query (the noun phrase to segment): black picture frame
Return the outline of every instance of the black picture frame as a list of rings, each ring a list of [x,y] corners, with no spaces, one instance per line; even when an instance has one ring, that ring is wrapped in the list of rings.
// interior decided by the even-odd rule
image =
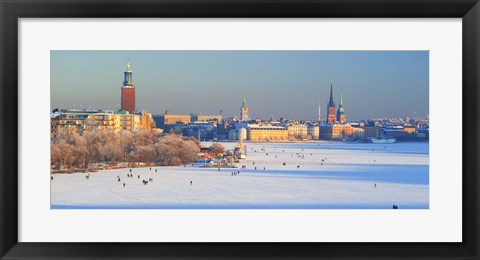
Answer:
[[[294,0],[145,0],[98,1],[85,0],[0,0],[1,32],[0,95],[1,99],[0,124],[0,172],[1,219],[0,224],[0,255],[1,259],[135,259],[184,259],[189,258],[222,259],[374,259],[479,259],[479,173],[478,164],[479,130],[478,126],[480,57],[480,5],[478,0]],[[18,114],[18,18],[54,18],[58,17],[105,17],[110,18],[147,17],[222,17],[226,18],[321,17],[346,17],[393,18],[398,17],[431,18],[447,17],[462,18],[463,69],[462,104],[463,200],[462,211],[462,226],[463,242],[459,243],[24,243],[18,242]]]

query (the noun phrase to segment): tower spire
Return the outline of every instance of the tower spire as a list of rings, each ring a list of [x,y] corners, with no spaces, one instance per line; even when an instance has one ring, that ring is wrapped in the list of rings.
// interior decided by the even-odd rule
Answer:
[[[327,108],[327,116],[326,120],[327,124],[335,124],[336,122],[336,111],[335,104],[333,100],[333,81],[331,81],[330,97],[329,102]]]
[[[341,91],[340,102],[339,107],[337,111],[337,121],[343,124],[346,120],[345,117],[345,113],[343,105],[343,96]]]
[[[246,99],[245,97],[242,103],[240,116],[240,120],[247,120],[249,116],[248,115],[248,108],[246,103]]]
[[[133,80],[132,71],[130,63],[130,61],[129,59],[127,65],[127,69],[124,73],[124,80],[123,85],[126,86],[133,86]]]
[[[321,105],[319,100],[318,105],[318,121],[321,121]]]
[[[334,107],[335,105],[334,106],[333,95],[333,81],[331,81],[330,97],[329,102],[329,107]]]

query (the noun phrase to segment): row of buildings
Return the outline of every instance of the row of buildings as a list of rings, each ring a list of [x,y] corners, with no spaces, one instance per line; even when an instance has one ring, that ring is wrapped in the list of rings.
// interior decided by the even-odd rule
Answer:
[[[129,62],[124,75],[121,91],[121,110],[89,110],[83,109],[53,110],[51,120],[51,129],[54,133],[59,127],[68,128],[70,132],[80,132],[92,129],[111,129],[115,131],[144,129],[160,131],[167,133],[172,132],[204,140],[241,140],[278,142],[300,140],[367,140],[371,138],[386,137],[401,140],[428,140],[428,127],[411,124],[410,117],[401,122],[379,121],[367,121],[355,123],[347,123],[345,111],[341,93],[339,106],[337,110],[333,97],[333,83],[331,83],[330,94],[325,121],[321,119],[321,110],[319,104],[318,121],[299,121],[282,118],[277,122],[273,117],[269,120],[263,120],[250,117],[246,99],[241,104],[239,117],[222,118],[221,112],[217,115],[187,114],[171,114],[167,111],[162,115],[153,115],[148,111],[137,112],[135,101],[135,89],[132,69]]]
[[[115,111],[92,110],[82,109],[60,110],[56,110],[52,111],[51,120],[51,131],[53,135],[58,128],[68,129],[69,132],[74,133],[72,132],[82,133],[83,131],[95,129],[110,129],[116,132],[124,130],[131,131],[137,130],[143,128],[149,130],[155,129],[155,123],[151,114],[149,111],[143,111],[137,114],[131,114],[127,111],[123,111],[119,110]]]
[[[418,128],[412,125],[384,126],[375,123],[369,124],[360,123],[340,124],[314,124],[310,123],[304,124],[280,125],[272,125],[273,124],[250,124],[245,128],[247,133],[244,138],[247,140],[261,142],[261,141],[276,142],[302,140],[338,140],[367,141],[373,138],[394,138],[400,141],[424,141],[428,140],[428,128]],[[229,140],[234,140],[239,138],[238,134],[241,130],[231,129],[229,136]]]

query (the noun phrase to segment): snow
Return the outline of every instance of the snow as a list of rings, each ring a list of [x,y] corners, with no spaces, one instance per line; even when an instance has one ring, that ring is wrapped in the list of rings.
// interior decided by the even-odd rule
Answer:
[[[390,209],[394,203],[401,209],[429,208],[429,143],[364,144],[359,143],[301,142],[303,143],[247,143],[247,159],[241,161],[236,169],[201,168],[196,165],[172,167],[132,168],[133,178],[127,177],[129,169],[108,170],[90,173],[91,177],[87,180],[84,173],[51,175],[55,178],[51,183],[51,209],[220,209]],[[221,143],[227,148],[232,148],[236,143]],[[153,177],[153,181],[144,186],[142,181]],[[233,171],[240,171],[239,175],[232,175]],[[122,180],[117,182],[117,175]]]

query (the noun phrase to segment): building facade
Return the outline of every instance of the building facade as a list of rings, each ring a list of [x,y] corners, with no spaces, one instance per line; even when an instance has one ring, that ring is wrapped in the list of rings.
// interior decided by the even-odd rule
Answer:
[[[199,121],[214,121],[221,122],[222,120],[222,116],[220,115],[204,115],[198,114],[200,115],[192,115],[191,118],[192,122]]]
[[[140,123],[141,119],[139,115],[133,115],[126,111],[111,111],[89,110],[64,110],[53,114],[52,113],[51,122],[51,133],[55,134],[58,128],[68,129],[72,133],[82,133],[83,131],[95,129],[110,129],[118,132],[124,130],[133,131],[142,127]]]
[[[320,125],[320,139],[325,140],[341,140],[347,138],[352,138],[353,132],[353,127],[347,124],[324,124]]]
[[[106,112],[100,113],[90,114],[85,121],[85,130],[89,130],[96,129],[102,130],[109,129],[118,132],[124,130],[129,131],[133,131],[138,129],[142,127],[140,123],[140,116],[129,113],[125,111],[117,111],[113,112]]]
[[[67,129],[71,133],[75,133],[75,132],[79,133],[83,132],[86,118],[91,114],[97,111],[79,110],[65,110],[67,111],[57,112],[53,113],[51,117],[51,133],[55,134],[58,128],[62,128]]]
[[[144,110],[142,110],[140,118],[140,126],[146,129],[151,130],[155,128],[156,128],[156,124],[154,120],[150,111]]]
[[[285,127],[277,126],[268,126],[256,125],[254,126],[250,126],[247,130],[247,140],[258,142],[266,141],[277,142],[287,141],[288,139],[288,131]]]
[[[308,124],[307,127],[307,135],[312,137],[313,140],[319,140],[319,136],[320,130],[319,125]]]
[[[353,130],[352,138],[355,140],[363,140],[364,138],[364,134],[365,130],[362,128],[358,127],[354,127]]]
[[[380,133],[380,128],[382,127],[376,124],[371,124],[373,125],[364,125],[364,137],[368,139],[369,138],[375,138],[379,137]]]
[[[290,136],[298,137],[300,138],[304,138],[306,137],[308,133],[308,129],[307,125],[301,124],[296,124],[294,125],[288,125],[287,128],[289,137]]]
[[[177,115],[169,114],[165,114],[163,117],[163,125],[174,125],[178,123],[189,124],[192,120],[191,115],[183,115],[179,114]]]

